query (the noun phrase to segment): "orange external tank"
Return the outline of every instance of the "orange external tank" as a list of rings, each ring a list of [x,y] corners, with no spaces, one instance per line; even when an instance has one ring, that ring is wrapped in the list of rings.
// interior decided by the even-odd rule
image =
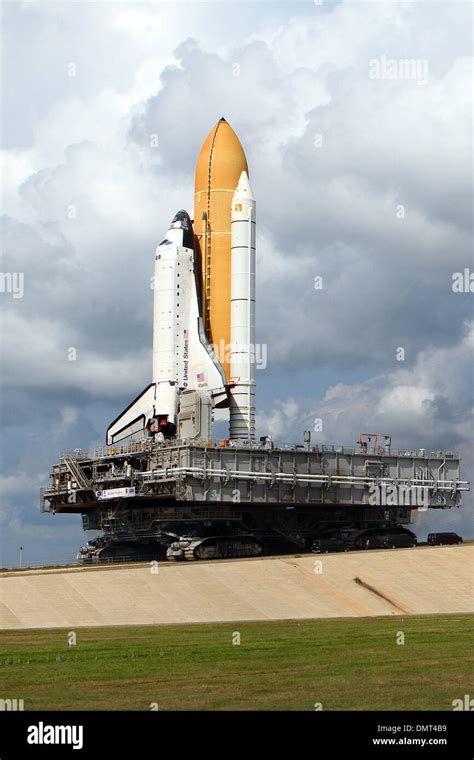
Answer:
[[[232,198],[242,172],[248,170],[246,157],[238,137],[225,119],[221,118],[211,130],[204,142],[197,160],[195,178],[194,215],[194,230],[200,263],[202,296],[202,310],[207,337],[213,346],[229,381],[230,373],[231,259],[231,212]]]

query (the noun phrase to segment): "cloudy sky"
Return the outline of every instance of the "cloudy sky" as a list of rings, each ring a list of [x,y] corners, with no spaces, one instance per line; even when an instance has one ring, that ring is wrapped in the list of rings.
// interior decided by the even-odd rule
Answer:
[[[352,445],[363,429],[392,434],[394,446],[460,450],[465,478],[472,479],[473,293],[452,291],[453,274],[472,266],[472,135],[471,4],[459,2],[185,2],[38,2],[3,3],[2,62],[2,272],[24,274],[2,293],[2,457],[0,481],[0,564],[16,563],[20,544],[28,561],[70,558],[85,540],[79,517],[39,515],[38,494],[60,452],[102,444],[107,425],[151,379],[151,277],[154,248],[178,208],[192,209],[194,164],[201,144],[213,124],[224,114],[237,132],[246,151],[258,206],[257,341],[267,345],[267,366],[256,373],[259,434],[270,432],[279,440],[298,441],[319,417],[324,426],[314,441]],[[443,526],[474,537],[471,495],[465,495],[463,511],[417,515],[416,532],[424,540],[427,530]]]

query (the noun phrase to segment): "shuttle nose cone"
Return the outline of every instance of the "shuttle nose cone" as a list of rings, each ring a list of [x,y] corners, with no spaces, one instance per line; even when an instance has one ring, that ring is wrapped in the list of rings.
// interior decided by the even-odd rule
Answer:
[[[191,220],[188,213],[184,210],[180,210],[175,215],[170,225],[170,231],[175,229],[183,231],[183,246],[190,249],[194,250],[194,234]]]
[[[184,210],[179,210],[175,215],[171,223],[170,227],[176,228],[187,229],[191,229],[191,221],[188,213]]]

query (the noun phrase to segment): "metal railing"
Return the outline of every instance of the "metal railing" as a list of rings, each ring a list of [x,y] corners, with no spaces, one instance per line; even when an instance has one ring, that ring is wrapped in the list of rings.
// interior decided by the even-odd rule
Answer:
[[[51,570],[86,567],[92,566],[99,567],[105,564],[140,563],[152,561],[148,556],[133,555],[131,554],[115,558],[111,557],[107,558],[101,558],[95,561],[87,559],[76,559],[56,560],[40,561],[16,563],[11,564],[0,567],[0,573],[19,572],[31,570]]]
[[[0,573],[5,571],[26,570],[30,569],[30,570],[51,568],[53,569],[57,567],[70,567],[79,565],[79,560],[67,558],[69,559],[58,560],[38,561],[32,561],[24,560],[21,562],[11,564],[0,567]]]
[[[458,453],[454,451],[433,450],[421,447],[417,449],[395,449],[391,447],[378,447],[376,450],[372,448],[365,450],[358,445],[350,446],[327,444],[316,444],[309,447],[305,444],[294,444],[275,442],[270,445],[265,443],[227,440],[223,446],[217,441],[192,441],[177,439],[161,444],[150,441],[139,441],[117,446],[102,446],[89,451],[77,449],[72,452],[65,452],[60,455],[63,460],[67,457],[71,460],[81,461],[114,458],[135,454],[165,451],[182,447],[188,447],[222,449],[233,449],[255,451],[270,451],[306,452],[319,454],[330,453],[337,453],[345,455],[361,455],[420,458],[429,459],[459,459]]]

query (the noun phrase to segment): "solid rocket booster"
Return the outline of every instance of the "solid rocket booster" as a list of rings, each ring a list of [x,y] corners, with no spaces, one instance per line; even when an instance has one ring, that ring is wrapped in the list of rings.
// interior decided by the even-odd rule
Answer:
[[[232,198],[243,170],[248,173],[247,162],[243,148],[236,134],[225,119],[221,118],[211,130],[203,144],[196,164],[194,208],[194,228],[200,253],[203,313],[205,329],[208,337],[226,373],[227,379],[231,379],[230,362],[231,325],[230,320],[231,259],[231,214]]]
[[[231,344],[230,367],[234,385],[230,391],[230,438],[254,440],[255,434],[255,250],[256,228],[256,203],[250,185],[247,173],[243,170],[232,200],[231,222],[232,226],[231,237]]]

